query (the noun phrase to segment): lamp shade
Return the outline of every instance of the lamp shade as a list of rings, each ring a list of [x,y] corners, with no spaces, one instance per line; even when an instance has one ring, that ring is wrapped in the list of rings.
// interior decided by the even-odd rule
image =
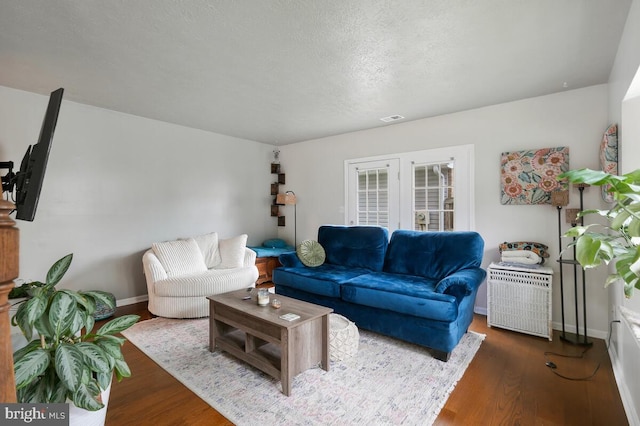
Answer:
[[[283,205],[295,205],[297,202],[296,196],[293,192],[289,191],[285,192],[287,193],[281,194],[277,194],[276,199],[276,204]]]
[[[556,207],[560,207],[568,205],[569,201],[569,193],[566,189],[562,191],[555,191],[551,192],[551,204]]]
[[[565,210],[565,218],[566,222],[575,226],[579,221],[578,214],[582,211],[579,209],[574,208],[570,208]]]

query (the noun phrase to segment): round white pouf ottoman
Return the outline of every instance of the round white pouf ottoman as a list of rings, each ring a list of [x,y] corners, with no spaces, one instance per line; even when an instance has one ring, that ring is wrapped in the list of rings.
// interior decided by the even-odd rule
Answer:
[[[329,315],[330,323],[330,359],[333,361],[339,361],[352,356],[357,352],[359,340],[359,334],[358,329],[355,323],[340,315],[333,313]]]

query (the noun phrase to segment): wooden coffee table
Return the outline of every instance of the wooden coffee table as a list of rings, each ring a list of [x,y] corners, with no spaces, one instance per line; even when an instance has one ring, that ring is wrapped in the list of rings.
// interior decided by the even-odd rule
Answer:
[[[291,381],[294,376],[318,364],[325,370],[329,372],[329,314],[334,310],[280,295],[270,294],[271,299],[276,298],[281,301],[281,309],[276,309],[269,306],[257,306],[256,295],[246,300],[242,299],[250,294],[245,289],[206,297],[210,300],[210,333],[209,350],[213,352],[216,346],[281,381],[283,393],[289,397],[291,390]],[[282,320],[280,316],[287,313],[295,313],[301,317],[292,321]]]

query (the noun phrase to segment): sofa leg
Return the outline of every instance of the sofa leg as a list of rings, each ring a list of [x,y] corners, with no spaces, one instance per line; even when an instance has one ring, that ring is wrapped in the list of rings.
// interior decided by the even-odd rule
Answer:
[[[451,353],[452,352],[446,352],[433,349],[432,350],[433,357],[441,361],[446,362],[449,360]]]

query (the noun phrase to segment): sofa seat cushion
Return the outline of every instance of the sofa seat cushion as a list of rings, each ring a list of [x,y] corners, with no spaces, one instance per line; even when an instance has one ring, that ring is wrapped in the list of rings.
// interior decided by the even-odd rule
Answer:
[[[455,321],[458,315],[458,303],[454,296],[435,292],[436,281],[416,276],[385,273],[370,273],[353,278],[342,285],[342,300],[352,303],[396,312],[404,314],[433,320],[450,322]]]
[[[300,267],[282,267],[274,269],[273,274],[273,281],[279,285],[294,288],[311,293],[324,296],[339,298],[341,297],[340,287],[343,283],[360,275],[369,273],[369,270],[360,268],[353,268],[329,264],[326,263],[314,268]]]
[[[200,296],[205,297],[209,295],[217,294],[238,289],[237,283],[246,282],[252,283],[257,277],[257,270],[255,266],[248,266],[234,269],[210,269],[205,272],[185,275],[175,278],[169,278],[155,282],[154,290],[156,296],[167,297],[187,297]]]

